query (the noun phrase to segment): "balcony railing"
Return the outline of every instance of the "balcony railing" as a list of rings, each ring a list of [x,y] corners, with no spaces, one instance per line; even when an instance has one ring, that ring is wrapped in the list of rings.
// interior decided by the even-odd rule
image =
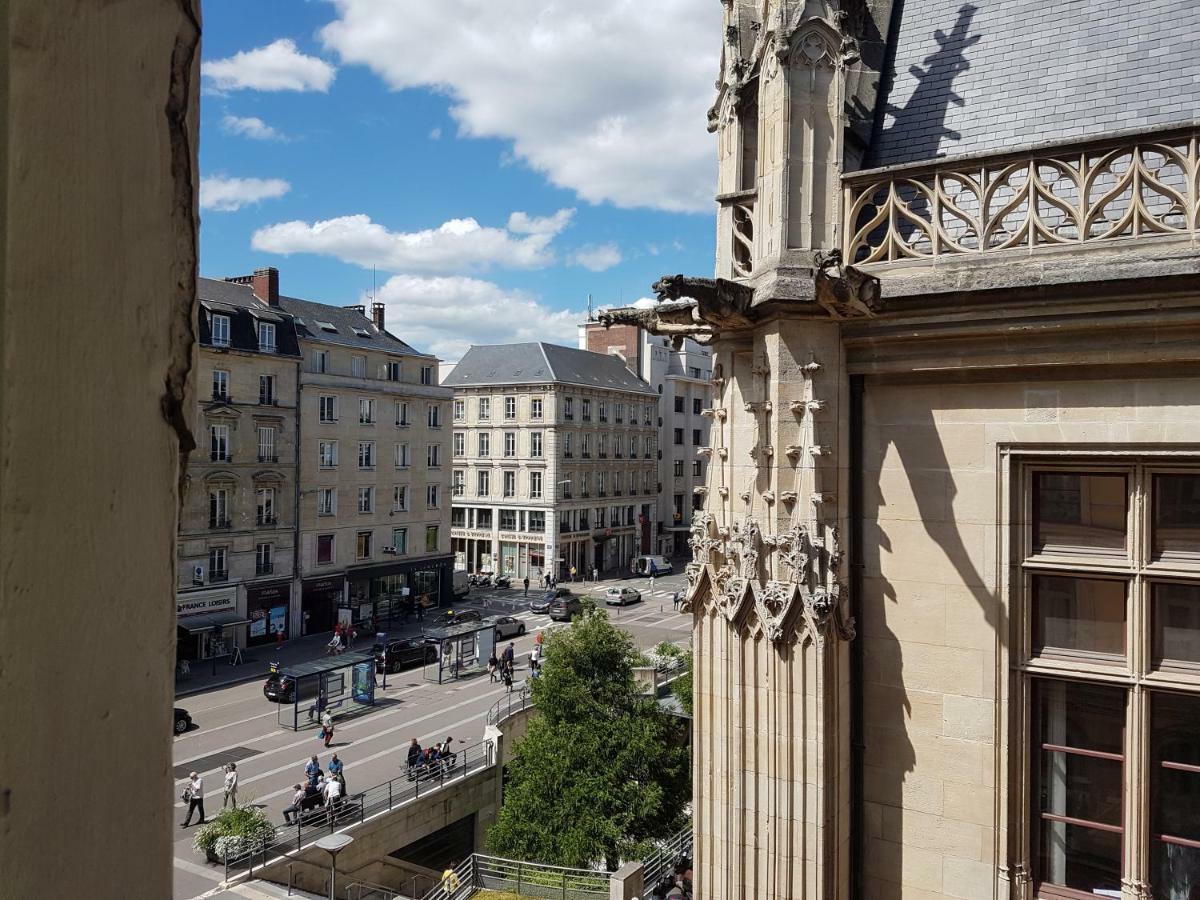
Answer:
[[[273,454],[267,455],[269,454],[258,453],[258,463],[278,463],[278,456]]]
[[[228,579],[228,570],[220,570],[210,569],[208,575],[208,581],[211,583],[226,582]]]
[[[273,573],[273,563],[256,563],[256,575],[260,576],[265,575],[269,575]]]
[[[1171,236],[1193,238],[1200,229],[1200,157],[1198,151],[1199,128],[1127,136],[1099,141],[1066,143],[1027,151],[894,167],[849,175],[844,181],[846,223],[844,257],[855,265],[1007,251],[1095,245],[1113,241]]]
[[[213,391],[212,396],[213,402],[231,403],[231,395],[227,392],[223,392]]]
[[[273,526],[277,524],[277,517],[272,514],[258,514],[256,517],[256,526]]]
[[[209,529],[231,529],[231,520],[226,517],[210,517],[209,522]]]
[[[211,461],[216,462],[232,462],[232,454],[227,452],[219,451],[213,451],[209,453]]]

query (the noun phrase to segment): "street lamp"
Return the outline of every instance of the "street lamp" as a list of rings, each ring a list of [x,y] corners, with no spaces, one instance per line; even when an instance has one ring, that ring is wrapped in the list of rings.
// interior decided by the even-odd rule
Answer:
[[[331,871],[329,900],[335,900],[336,864],[337,854],[351,844],[355,838],[343,833],[335,833],[321,838],[316,841],[316,846],[328,852],[331,857]]]

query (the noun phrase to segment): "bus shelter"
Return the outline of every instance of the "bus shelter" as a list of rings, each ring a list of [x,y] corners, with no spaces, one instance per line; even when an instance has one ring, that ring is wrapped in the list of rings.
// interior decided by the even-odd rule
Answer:
[[[336,720],[371,708],[375,702],[375,659],[369,653],[343,653],[318,660],[292,665],[273,667],[273,671],[289,686],[278,706],[278,724],[295,731],[311,727],[319,727],[323,712],[328,711]]]
[[[438,648],[437,658],[425,664],[423,670],[425,680],[442,683],[485,672],[495,644],[495,626],[493,621],[464,623],[426,630],[425,637],[427,642],[436,644]]]

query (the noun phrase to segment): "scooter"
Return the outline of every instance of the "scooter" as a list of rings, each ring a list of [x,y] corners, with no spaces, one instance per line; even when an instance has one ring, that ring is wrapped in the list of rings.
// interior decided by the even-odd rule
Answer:
[[[468,585],[475,587],[488,587],[491,583],[491,577],[489,573],[479,573],[477,574],[472,574],[468,576]]]
[[[511,585],[511,580],[510,576],[504,575],[499,575],[495,577],[494,583],[497,588],[509,588]]]

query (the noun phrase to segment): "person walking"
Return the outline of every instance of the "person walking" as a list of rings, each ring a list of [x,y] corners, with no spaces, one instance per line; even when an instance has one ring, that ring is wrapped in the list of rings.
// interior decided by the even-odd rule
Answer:
[[[592,580],[595,584],[598,580],[598,569],[595,567],[593,567],[592,572]]]
[[[224,796],[222,809],[231,804],[235,810],[237,806],[238,775],[236,768],[236,763],[231,762],[224,767],[225,772],[224,781]]]
[[[515,656],[515,648],[514,643],[510,642],[503,652],[502,663],[510,667],[512,666]]]
[[[184,798],[188,804],[188,809],[182,827],[186,828],[190,826],[193,812],[198,812],[199,819],[197,824],[201,825],[206,824],[206,819],[203,801],[204,793],[203,778],[194,770],[189,776],[189,782],[185,789]]]
[[[496,656],[495,649],[493,648],[487,664],[490,684],[496,682],[499,678],[499,671],[500,663]]]
[[[276,630],[276,643],[277,649],[282,647],[284,640],[284,634],[283,627],[279,626]]]
[[[417,622],[423,622],[424,614],[425,607],[428,602],[427,596],[423,594],[417,599],[416,608]]]
[[[525,576],[523,580],[524,595],[527,598],[530,581],[528,577],[529,576]]]
[[[502,665],[502,676],[507,692],[511,693],[513,684],[513,667],[511,662],[506,658]]]
[[[413,738],[407,751],[406,762],[410,772],[414,767],[419,765],[422,755],[422,749],[417,739]]]
[[[294,815],[297,819],[302,812],[302,805],[306,795],[306,791],[302,784],[298,783],[293,786],[295,792],[290,805],[284,808],[283,813],[286,824],[290,825],[295,823]]]
[[[575,566],[570,567],[570,575],[572,583],[574,583],[576,578],[577,570]]]
[[[459,886],[459,879],[453,868],[448,866],[443,873],[441,881],[441,887],[447,897],[451,897]]]
[[[321,720],[322,726],[322,730],[321,735],[324,739],[324,746],[329,748],[334,734],[334,726],[331,714],[327,710],[323,712]]]

